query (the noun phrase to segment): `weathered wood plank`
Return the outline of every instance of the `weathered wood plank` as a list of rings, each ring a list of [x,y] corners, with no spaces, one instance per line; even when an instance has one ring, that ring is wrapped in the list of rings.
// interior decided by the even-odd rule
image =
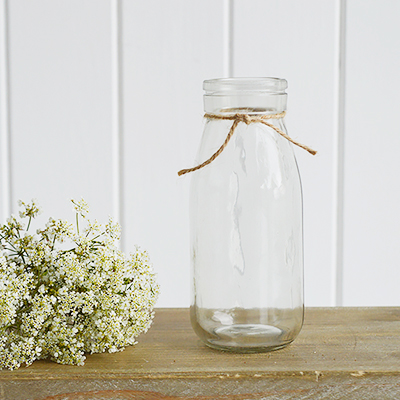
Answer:
[[[89,355],[84,367],[64,366],[45,361],[35,362],[30,368],[22,368],[16,371],[0,371],[0,399],[109,399],[165,399],[174,398],[185,399],[206,398],[247,399],[276,398],[282,399],[301,398],[340,398],[345,393],[350,393],[357,398],[395,398],[394,394],[400,394],[400,308],[320,308],[306,310],[305,326],[296,341],[286,349],[264,354],[232,354],[209,349],[200,342],[190,327],[188,309],[157,309],[154,325],[147,334],[139,338],[139,344],[117,354]],[[62,393],[76,393],[72,395],[55,396]],[[152,398],[150,392],[158,392]],[[79,394],[88,391],[89,395]]]

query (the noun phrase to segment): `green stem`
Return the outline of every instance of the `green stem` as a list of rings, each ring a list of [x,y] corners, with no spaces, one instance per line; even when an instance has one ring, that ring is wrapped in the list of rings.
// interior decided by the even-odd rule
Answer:
[[[26,231],[28,231],[30,226],[32,217],[30,215],[28,225]]]
[[[54,235],[52,246],[51,251],[55,250],[54,249],[55,244],[56,240],[56,235]]]
[[[103,232],[93,238],[90,240],[93,242],[98,238],[105,234],[105,232]]]
[[[77,232],[79,236],[79,228],[78,217],[78,213],[76,213],[76,218]]]

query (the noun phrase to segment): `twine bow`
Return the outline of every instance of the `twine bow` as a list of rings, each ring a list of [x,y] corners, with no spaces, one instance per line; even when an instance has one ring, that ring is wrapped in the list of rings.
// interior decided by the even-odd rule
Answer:
[[[225,115],[205,113],[204,117],[208,119],[221,120],[233,120],[233,123],[224,142],[218,150],[207,160],[195,167],[187,169],[183,169],[178,172],[179,176],[195,171],[204,167],[216,159],[223,151],[229,142],[238,124],[242,122],[248,125],[252,123],[261,123],[269,127],[286,139],[297,146],[302,148],[314,156],[317,152],[309,147],[294,140],[281,130],[268,121],[270,119],[281,119],[286,115],[286,111],[280,113],[265,115],[255,115],[243,114]]]

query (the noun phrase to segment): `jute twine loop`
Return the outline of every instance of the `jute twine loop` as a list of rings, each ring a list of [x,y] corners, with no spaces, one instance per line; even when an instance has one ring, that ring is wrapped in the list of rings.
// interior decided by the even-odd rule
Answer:
[[[221,120],[233,120],[233,123],[224,142],[218,150],[207,160],[195,167],[187,169],[183,169],[178,172],[179,177],[180,176],[190,172],[193,172],[202,168],[214,161],[223,151],[229,142],[238,124],[242,122],[248,125],[252,123],[261,123],[269,127],[286,139],[297,146],[302,148],[314,156],[317,152],[309,147],[294,140],[281,130],[268,121],[270,119],[281,119],[286,115],[286,111],[280,113],[265,115],[256,115],[242,114],[226,115],[205,113],[204,117],[208,119]]]

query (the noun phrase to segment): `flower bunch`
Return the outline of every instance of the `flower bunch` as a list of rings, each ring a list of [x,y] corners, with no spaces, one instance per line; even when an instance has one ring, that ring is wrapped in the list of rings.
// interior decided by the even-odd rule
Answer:
[[[0,368],[15,369],[24,364],[28,366],[36,359],[48,358],[60,364],[84,365],[85,353],[115,352],[123,350],[125,346],[135,344],[135,338],[150,327],[153,316],[153,309],[159,290],[147,253],[138,249],[128,257],[115,246],[120,234],[120,226],[111,220],[104,226],[87,218],[88,207],[84,200],[72,201],[76,211],[76,227],[65,221],[50,218],[44,229],[37,230],[35,235],[28,232],[31,222],[40,211],[34,200],[28,204],[21,202],[20,220],[12,215],[0,229]]]

